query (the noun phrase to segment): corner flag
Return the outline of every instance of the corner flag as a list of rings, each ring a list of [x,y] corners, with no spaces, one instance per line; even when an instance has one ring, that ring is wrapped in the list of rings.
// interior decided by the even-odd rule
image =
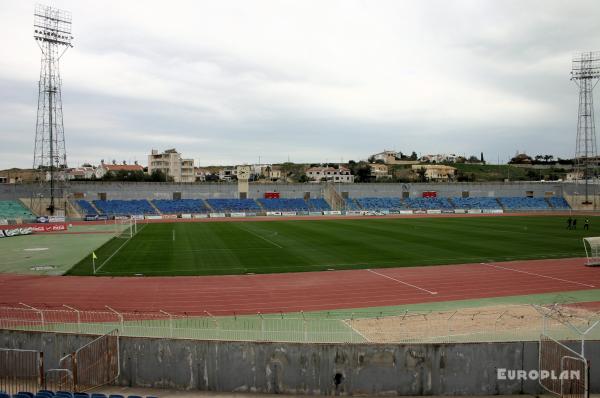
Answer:
[[[92,256],[93,260],[96,260],[97,258],[96,254],[94,253],[96,252],[92,252]]]

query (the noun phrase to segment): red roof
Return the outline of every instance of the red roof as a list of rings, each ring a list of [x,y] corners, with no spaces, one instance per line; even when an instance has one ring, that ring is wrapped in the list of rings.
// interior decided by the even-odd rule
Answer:
[[[143,171],[143,167],[140,165],[121,165],[105,164],[101,166],[106,169],[108,171]]]

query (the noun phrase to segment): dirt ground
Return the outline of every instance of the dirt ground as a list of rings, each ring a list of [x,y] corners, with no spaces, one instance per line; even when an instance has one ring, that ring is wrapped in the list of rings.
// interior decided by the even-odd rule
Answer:
[[[547,318],[545,325],[546,333],[555,334],[559,338],[565,338],[571,331],[564,325],[568,323],[583,330],[599,318],[599,314],[587,309],[567,306],[553,307],[552,309],[536,308],[530,305],[503,305],[461,309],[456,311],[435,312],[409,312],[392,316],[355,319],[345,322],[369,341],[383,343],[416,342],[461,342],[527,340],[536,340],[544,328],[543,316],[541,312],[552,314],[552,318]],[[600,325],[593,330],[600,335]]]

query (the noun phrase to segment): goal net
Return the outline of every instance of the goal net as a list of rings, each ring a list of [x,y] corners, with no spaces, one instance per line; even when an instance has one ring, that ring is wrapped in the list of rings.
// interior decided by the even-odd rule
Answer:
[[[117,238],[129,239],[134,236],[137,232],[137,219],[115,219],[115,234]]]
[[[583,242],[587,260],[586,263],[587,266],[600,266],[600,237],[586,237],[588,238],[583,238]]]

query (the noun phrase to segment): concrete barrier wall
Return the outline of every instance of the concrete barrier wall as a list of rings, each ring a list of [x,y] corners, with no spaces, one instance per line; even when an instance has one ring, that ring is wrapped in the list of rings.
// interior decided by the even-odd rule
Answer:
[[[120,338],[121,374],[117,384],[124,386],[166,388],[227,392],[249,392],[328,395],[457,395],[538,394],[542,392],[536,380],[497,380],[497,368],[533,370],[538,368],[538,342],[392,345],[380,344],[351,345],[345,344],[308,344],[179,340],[140,338]],[[47,369],[61,357],[90,341],[93,337],[77,335],[11,331],[0,331],[0,347],[43,350]],[[586,344],[587,357],[591,359],[591,392],[600,393],[600,341],[593,341]],[[338,374],[339,384],[334,383]]]
[[[400,183],[342,184],[335,185],[338,192],[347,192],[351,198],[370,197],[400,197],[406,192],[412,197],[421,197],[424,191],[436,191],[440,197],[460,197],[465,190],[471,197],[480,196],[488,197],[509,196],[525,197],[527,192],[532,192],[535,197],[543,197],[550,192],[556,196],[562,196],[564,192],[576,192],[579,188],[573,184],[567,184],[524,182],[512,182],[510,183],[441,183],[437,184],[427,183],[404,184]],[[174,192],[181,192],[183,198],[237,198],[237,185],[233,183],[198,183],[192,184],[158,183],[83,182],[72,182],[67,190],[72,194],[79,193],[89,200],[99,199],[99,193],[105,193],[108,199],[172,199]],[[322,197],[324,185],[320,184],[265,184],[251,183],[249,187],[249,198],[263,198],[265,192],[280,192],[282,198],[301,198],[308,192],[312,198]],[[0,184],[0,200],[24,198],[30,197],[33,188],[39,191],[39,186],[27,184]]]

